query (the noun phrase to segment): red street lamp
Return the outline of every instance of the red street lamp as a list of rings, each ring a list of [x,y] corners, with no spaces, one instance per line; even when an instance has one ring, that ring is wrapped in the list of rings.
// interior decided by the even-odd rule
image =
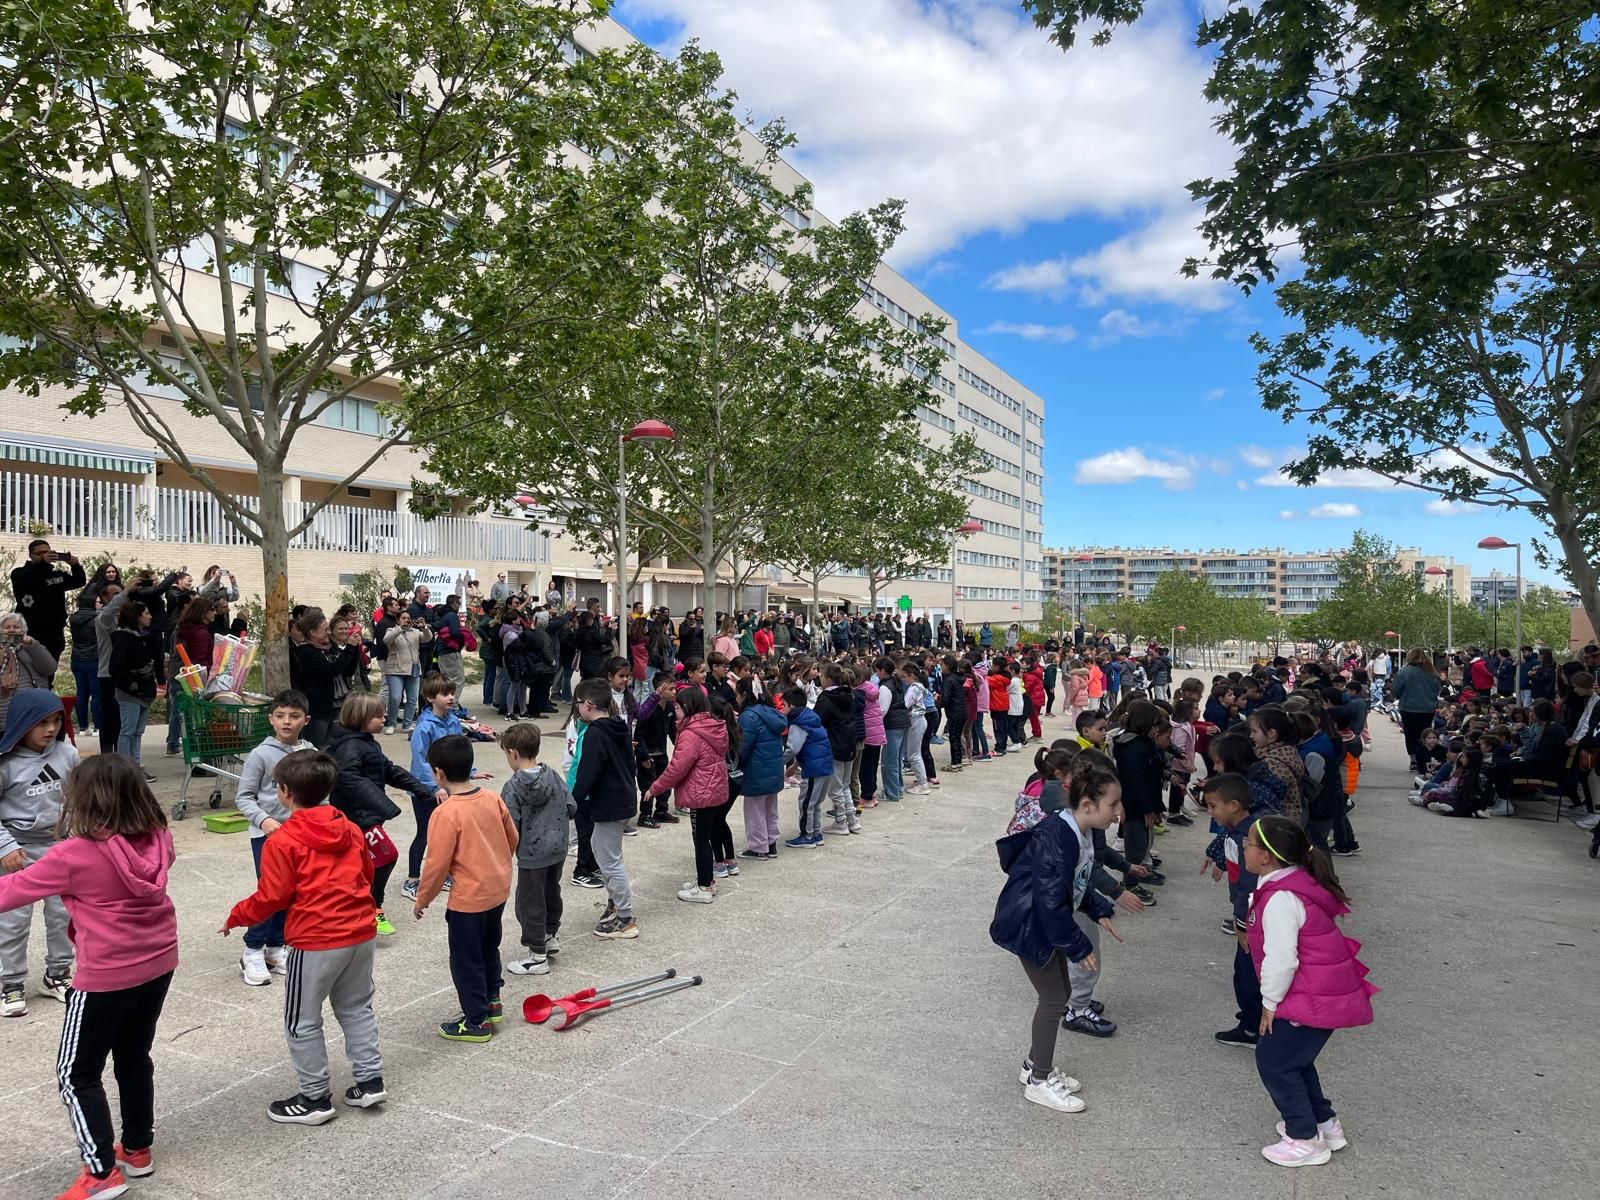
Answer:
[[[957,527],[956,532],[965,535],[979,533],[983,531],[984,527],[982,522],[978,519],[970,517]]]
[[[957,618],[957,601],[964,597],[964,593],[957,589],[957,552],[952,544],[951,572],[952,594],[951,619],[953,624]],[[957,535],[964,536],[980,533],[985,530],[982,521],[970,516],[953,530]],[[952,645],[954,645],[954,634],[952,629]]]
[[[627,548],[625,447],[628,442],[667,442],[675,439],[675,433],[669,426],[659,420],[647,419],[618,434],[618,471],[617,554],[616,558],[617,586],[615,611],[620,625],[622,615],[627,609],[626,552]]]
[[[1501,550],[1514,547],[1516,554],[1516,623],[1515,627],[1516,653],[1521,654],[1522,634],[1522,578],[1520,560],[1521,542],[1509,542],[1497,536],[1487,536],[1477,543],[1478,549],[1489,550]],[[1499,601],[1499,588],[1497,582],[1495,588],[1496,609],[1498,613]]]

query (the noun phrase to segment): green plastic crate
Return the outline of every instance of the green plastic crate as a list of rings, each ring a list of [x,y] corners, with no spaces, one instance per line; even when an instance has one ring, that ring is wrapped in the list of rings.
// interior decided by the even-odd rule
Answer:
[[[237,833],[249,830],[249,821],[243,814],[236,812],[218,811],[203,814],[203,821],[208,831],[216,833]]]

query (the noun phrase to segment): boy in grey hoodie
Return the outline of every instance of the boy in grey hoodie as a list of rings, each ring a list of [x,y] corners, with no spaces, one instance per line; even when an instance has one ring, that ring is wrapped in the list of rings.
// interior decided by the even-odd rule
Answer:
[[[14,693],[0,744],[0,870],[13,873],[40,859],[56,843],[65,777],[79,764],[79,753],[66,738],[61,698],[44,688],[29,688]],[[0,1015],[14,1017],[26,1014],[27,953],[33,907],[31,903],[0,914]],[[70,987],[74,951],[68,934],[69,916],[59,895],[43,900],[46,931],[46,966],[41,991],[65,1003]]]
[[[315,746],[300,736],[309,722],[309,702],[301,692],[290,689],[274,695],[268,717],[274,734],[254,749],[244,761],[235,799],[236,809],[250,821],[251,847],[257,877],[259,878],[264,840],[288,819],[291,811],[279,801],[273,770],[287,756],[300,750],[316,750]],[[252,987],[271,984],[271,974],[284,974],[287,957],[284,929],[286,912],[280,911],[246,930],[240,966],[244,982]]]
[[[518,831],[516,913],[527,954],[506,964],[506,971],[520,976],[549,973],[548,956],[559,952],[559,928],[562,914],[561,875],[570,839],[570,823],[577,807],[559,773],[537,761],[541,738],[538,726],[522,721],[504,730],[498,739],[513,773],[500,795]]]

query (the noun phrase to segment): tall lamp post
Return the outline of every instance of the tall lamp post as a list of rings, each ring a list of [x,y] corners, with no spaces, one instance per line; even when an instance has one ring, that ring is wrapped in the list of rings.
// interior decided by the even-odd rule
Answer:
[[[1516,559],[1515,653],[1520,655],[1522,643],[1522,603],[1521,542],[1509,542],[1496,536],[1483,537],[1477,544],[1479,549],[1490,550],[1515,549]],[[1499,590],[1498,581],[1495,585],[1496,600],[1498,609]]]
[[[1453,558],[1448,567],[1442,568],[1435,566],[1428,567],[1424,573],[1429,576],[1443,576],[1446,580],[1446,587],[1445,591],[1447,627],[1446,632],[1446,653],[1447,659],[1453,648],[1453,602],[1454,598],[1453,577]]]
[[[955,626],[958,619],[957,602],[961,595],[957,588],[957,550],[952,543],[951,573],[952,593],[951,622],[952,626],[952,648],[958,648]],[[975,518],[969,517],[955,528],[954,532],[961,537],[983,532],[984,527],[982,522]]]
[[[1173,628],[1172,646],[1171,651],[1175,659],[1177,655],[1177,633],[1186,632],[1186,625],[1178,625]]]
[[[628,442],[668,442],[675,438],[675,432],[663,422],[651,419],[640,422],[627,431],[619,431],[618,439],[617,528],[617,556],[616,561],[617,585],[616,608],[619,638],[625,638],[626,631],[623,622],[628,608],[626,555],[627,541],[626,498],[627,494],[625,449]]]
[[[1081,600],[1081,572],[1083,564],[1092,564],[1094,560],[1094,555],[1087,553],[1076,555],[1074,561],[1074,623],[1081,623],[1083,618]]]

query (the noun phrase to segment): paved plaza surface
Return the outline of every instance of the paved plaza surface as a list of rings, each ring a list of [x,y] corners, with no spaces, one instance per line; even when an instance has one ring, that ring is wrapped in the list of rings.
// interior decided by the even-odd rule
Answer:
[[[130,1186],[144,1200],[208,1197],[826,1197],[1473,1197],[1594,1195],[1585,1161],[1593,1126],[1597,864],[1567,821],[1442,819],[1408,805],[1398,730],[1378,717],[1353,820],[1366,853],[1337,865],[1356,907],[1347,924],[1381,988],[1374,1027],[1337,1034],[1319,1064],[1352,1143],[1326,1166],[1289,1172],[1259,1158],[1276,1118],[1247,1053],[1214,1045],[1212,1033],[1231,1024],[1231,940],[1220,931],[1226,885],[1200,877],[1205,824],[1156,839],[1170,881],[1147,914],[1117,918],[1128,944],[1107,943],[1100,995],[1122,1030],[1108,1041],[1063,1032],[1056,1062],[1083,1081],[1087,1112],[1065,1116],[1024,1102],[1017,1080],[1034,996],[1014,958],[991,945],[986,930],[1002,879],[993,848],[1031,761],[1031,752],[948,776],[936,794],[867,812],[863,834],[743,867],[710,907],[680,903],[674,892],[693,872],[688,823],[627,841],[642,938],[609,944],[587,935],[605,895],[568,886],[564,947],[550,976],[506,979],[506,1022],[491,1045],[444,1043],[433,1028],[456,1010],[446,966],[443,898],[417,925],[392,884],[390,912],[400,931],[378,944],[378,1003],[389,1103],[315,1128],[270,1124],[265,1104],[296,1091],[280,1028],[281,986],[246,988],[238,975],[239,938],[215,934],[230,906],[253,886],[246,835],[207,834],[195,814],[179,825],[171,892],[179,910],[182,961],[157,1035],[157,1173]],[[78,1169],[53,1073],[62,1006],[33,996],[27,1017],[0,1022],[0,1200],[52,1198]],[[703,986],[560,1033],[520,1020],[520,1001],[667,968],[705,975]],[[149,760],[174,798],[178,770],[152,735]],[[349,1082],[336,1027],[329,1022],[336,1094]],[[482,745],[480,763],[504,780],[499,750]],[[42,962],[42,927],[36,917],[30,988]],[[411,833],[409,815],[390,826],[403,851]],[[793,790],[783,796],[785,831],[793,828]],[[398,736],[384,744],[404,762]]]

